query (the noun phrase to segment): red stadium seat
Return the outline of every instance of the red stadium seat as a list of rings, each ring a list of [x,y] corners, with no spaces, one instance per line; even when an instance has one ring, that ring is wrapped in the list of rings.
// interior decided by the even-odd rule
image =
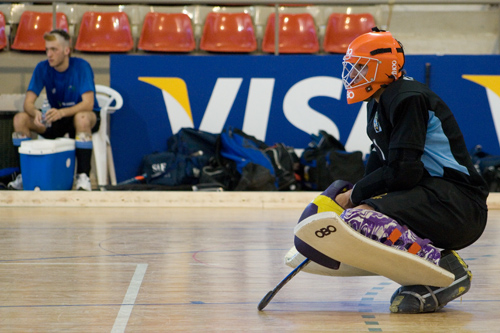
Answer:
[[[308,13],[290,14],[284,14],[279,14],[280,27],[279,28],[279,53],[315,53],[319,51],[319,45],[315,23],[312,15]],[[262,48],[264,52],[274,53],[275,49],[275,14],[273,13],[269,15],[263,39]]]
[[[7,40],[5,30],[5,17],[3,13],[1,11],[0,14],[0,50],[4,48],[7,44]]]
[[[354,39],[360,35],[371,31],[371,28],[375,27],[376,25],[375,21],[372,15],[368,13],[356,14],[350,14],[334,13],[329,16],[326,28],[323,46],[324,52],[345,54],[349,45]]]
[[[45,51],[45,42],[42,36],[47,32],[53,30],[53,14],[50,12],[44,12],[24,11],[21,15],[20,21],[15,36],[14,41],[11,46],[12,49],[26,51]],[[68,23],[66,15],[58,12],[56,15],[56,25],[58,29],[62,29],[68,32]]]
[[[86,52],[127,52],[133,50],[134,44],[129,21],[127,14],[123,12],[97,12],[92,11],[84,13],[78,35],[75,47],[76,50]]]
[[[145,17],[138,45],[138,49],[146,51],[163,52],[189,52],[194,50],[196,45],[195,43],[193,30],[191,20],[188,15],[181,13],[167,13],[149,12]]]
[[[205,51],[216,52],[245,53],[252,52],[257,49],[257,44],[255,35],[255,31],[251,16],[247,13],[232,13],[210,12],[206,18],[199,48]]]

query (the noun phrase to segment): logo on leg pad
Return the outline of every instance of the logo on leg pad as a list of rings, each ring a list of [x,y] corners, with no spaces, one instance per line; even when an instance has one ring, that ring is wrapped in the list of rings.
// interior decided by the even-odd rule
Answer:
[[[337,231],[337,229],[332,225],[328,225],[328,226],[315,231],[315,235],[319,238],[323,238]]]

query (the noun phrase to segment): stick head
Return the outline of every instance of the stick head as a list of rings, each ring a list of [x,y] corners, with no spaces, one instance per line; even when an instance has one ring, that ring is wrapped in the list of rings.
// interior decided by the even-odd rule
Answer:
[[[268,305],[271,300],[275,295],[274,290],[271,290],[264,296],[258,305],[258,310],[261,311]]]

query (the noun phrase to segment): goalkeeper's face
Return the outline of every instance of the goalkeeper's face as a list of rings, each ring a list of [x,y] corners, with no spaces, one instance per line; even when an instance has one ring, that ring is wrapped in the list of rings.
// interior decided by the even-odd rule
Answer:
[[[356,64],[353,69],[350,73],[351,83],[351,85],[355,85],[363,80],[366,76],[368,72],[368,68],[366,65],[362,64]]]

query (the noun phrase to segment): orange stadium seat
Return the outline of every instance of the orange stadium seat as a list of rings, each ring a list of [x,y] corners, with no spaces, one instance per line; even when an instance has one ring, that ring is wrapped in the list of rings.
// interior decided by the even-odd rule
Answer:
[[[308,13],[290,14],[283,14],[279,14],[279,53],[315,53],[319,51],[319,45],[315,23],[312,15]],[[274,53],[275,49],[275,14],[271,13],[268,19],[263,39],[262,48],[264,52]]]
[[[371,31],[371,28],[377,26],[372,15],[368,13],[356,14],[350,14],[334,13],[329,16],[326,28],[324,41],[323,44],[323,48],[325,52],[334,53],[346,53],[348,46],[355,38],[364,33]]]
[[[0,14],[0,50],[4,48],[7,44],[7,40],[5,30],[5,17],[3,13],[1,11]]]
[[[123,12],[97,12],[91,11],[84,13],[79,30],[78,36],[75,47],[76,50],[86,52],[127,52],[133,50],[134,44],[130,24],[127,14]]]
[[[53,30],[53,14],[50,12],[46,12],[24,11],[21,15],[20,21],[15,36],[14,41],[11,46],[12,49],[26,51],[45,51],[45,42],[42,36],[47,32]],[[56,15],[56,27],[63,30],[68,31],[68,21],[66,15],[58,12]]]
[[[194,50],[196,45],[195,43],[193,29],[190,17],[182,13],[168,13],[148,12],[145,17],[138,45],[138,49],[146,51],[163,52],[189,52]]]
[[[216,52],[245,53],[257,50],[257,44],[255,35],[255,31],[251,16],[247,13],[210,12],[207,16],[205,22],[200,44],[200,49],[205,51]]]

